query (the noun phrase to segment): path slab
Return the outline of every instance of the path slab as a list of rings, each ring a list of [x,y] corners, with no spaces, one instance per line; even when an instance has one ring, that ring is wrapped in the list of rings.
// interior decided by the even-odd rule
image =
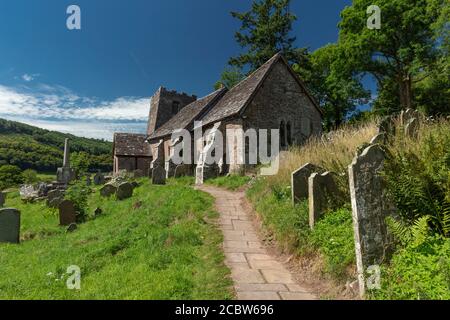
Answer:
[[[224,235],[223,249],[225,254],[225,262],[230,269],[238,300],[310,300],[317,299],[317,297],[295,282],[291,273],[276,257],[269,254],[264,245],[257,236],[257,228],[253,221],[253,216],[246,211],[243,201],[245,196],[244,192],[234,192],[207,185],[201,185],[196,188],[209,193],[216,198],[216,209],[220,214],[218,224]]]

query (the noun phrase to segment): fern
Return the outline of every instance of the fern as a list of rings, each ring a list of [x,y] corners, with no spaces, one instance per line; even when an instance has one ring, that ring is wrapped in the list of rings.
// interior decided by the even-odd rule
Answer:
[[[401,245],[406,247],[408,245],[419,246],[425,242],[429,234],[429,216],[422,216],[414,221],[411,225],[406,224],[403,220],[397,220],[389,216],[386,221],[390,232],[391,232],[394,237]]]

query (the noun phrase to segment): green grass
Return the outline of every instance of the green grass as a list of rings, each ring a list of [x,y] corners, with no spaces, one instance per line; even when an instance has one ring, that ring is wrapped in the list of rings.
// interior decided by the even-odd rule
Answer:
[[[242,187],[248,183],[251,179],[250,177],[246,176],[232,175],[228,175],[230,176],[224,176],[206,180],[206,184],[208,184],[216,186],[225,188],[229,190],[236,190]]]
[[[17,193],[8,195],[6,206],[20,208],[22,214],[21,234],[24,239],[20,245],[0,244],[0,262],[2,273],[0,280],[0,299],[233,299],[228,269],[223,264],[224,257],[221,249],[222,237],[216,227],[206,221],[218,215],[212,209],[213,199],[207,194],[194,190],[181,181],[164,186],[153,186],[144,178],[141,185],[136,189],[133,198],[122,201],[101,198],[96,190],[89,199],[89,214],[97,207],[102,208],[104,214],[95,219],[91,218],[72,233],[66,233],[64,228],[58,226],[57,211],[46,208],[44,204],[22,204]],[[75,264],[81,268],[81,291],[66,289],[67,267]]]
[[[351,209],[344,208],[328,212],[316,223],[315,228],[311,231],[309,224],[308,201],[306,200],[294,206],[291,204],[290,188],[281,189],[269,187],[266,179],[258,179],[247,192],[247,195],[262,218],[264,225],[274,236],[279,246],[283,251],[296,254],[300,256],[307,256],[313,253],[320,253],[323,259],[324,265],[323,272],[338,280],[343,280],[346,276],[347,267],[354,265],[355,259]]]
[[[41,172],[37,174],[37,177],[39,181],[50,183],[56,180],[56,174],[54,173]]]

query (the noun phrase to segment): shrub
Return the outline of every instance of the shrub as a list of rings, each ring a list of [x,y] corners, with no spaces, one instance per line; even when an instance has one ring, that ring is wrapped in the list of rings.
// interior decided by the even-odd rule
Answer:
[[[388,149],[388,158],[385,164],[384,174],[389,192],[399,211],[401,220],[407,224],[411,224],[421,217],[429,216],[429,223],[433,231],[445,236],[450,237],[450,126],[448,121],[440,121],[433,124],[423,124],[417,140],[405,138],[401,131]]]
[[[38,182],[38,178],[37,173],[35,170],[29,169],[27,169],[22,172],[22,176],[25,183],[30,184],[32,184]]]
[[[11,165],[4,165],[0,167],[0,190],[3,189],[21,184],[24,180],[19,167]]]
[[[87,209],[88,211],[88,198],[92,191],[90,187],[86,185],[84,181],[77,181],[69,187],[66,191],[65,195],[65,199],[70,200],[74,202],[75,209],[77,212],[77,222],[84,222],[87,218],[88,214]]]
[[[369,293],[369,297],[373,299],[384,299],[391,300],[396,299],[433,300],[437,299],[450,300],[450,239],[445,239],[440,236],[429,236],[420,246],[410,245],[405,248],[398,251],[392,258],[390,265],[381,267],[381,290],[373,290]]]

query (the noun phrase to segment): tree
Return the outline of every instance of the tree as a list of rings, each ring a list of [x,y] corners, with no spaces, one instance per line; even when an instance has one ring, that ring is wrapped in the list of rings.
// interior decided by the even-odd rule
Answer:
[[[219,81],[217,81],[214,87],[217,90],[224,86],[228,89],[230,89],[233,87],[245,78],[245,76],[238,67],[232,67],[224,70]]]
[[[367,28],[367,8],[373,4],[373,0],[354,0],[352,5],[344,9],[341,14],[342,18],[340,25],[339,44],[345,51],[346,65],[350,72],[362,74],[370,73],[376,80],[381,97],[393,104],[398,102],[400,108],[409,108],[413,106],[414,99],[413,86],[424,77],[436,61],[438,54],[433,36],[434,34],[433,25],[438,19],[440,10],[446,0],[377,0],[376,4],[381,8],[381,27],[378,31]],[[393,85],[397,91],[395,95],[385,90],[392,90]],[[393,110],[384,110],[390,112]]]
[[[89,154],[85,152],[75,152],[71,154],[71,164],[73,168],[77,170],[78,173],[83,173],[87,172],[90,167],[91,163],[91,160]]]
[[[296,38],[289,35],[292,28],[292,23],[297,19],[295,15],[291,14],[289,10],[290,0],[254,0],[250,11],[242,13],[234,12],[231,13],[233,17],[241,21],[241,26],[240,31],[236,32],[235,37],[238,43],[243,48],[247,48],[246,52],[230,59],[229,64],[242,70],[248,68],[249,73],[253,72],[278,52],[281,52],[290,63],[302,63],[306,58],[307,49],[295,49],[293,46]]]
[[[302,66],[295,64],[294,69],[307,84],[311,92],[325,112],[324,124],[327,129],[335,128],[340,126],[352,112],[356,110],[357,105],[367,103],[369,96],[369,92],[363,88],[360,77],[354,75],[346,70],[346,62],[341,53],[338,45],[334,44],[329,44],[317,50],[310,55],[309,62]]]
[[[0,190],[17,185],[23,183],[23,177],[22,177],[20,168],[16,166],[10,165],[4,165],[0,167]]]

